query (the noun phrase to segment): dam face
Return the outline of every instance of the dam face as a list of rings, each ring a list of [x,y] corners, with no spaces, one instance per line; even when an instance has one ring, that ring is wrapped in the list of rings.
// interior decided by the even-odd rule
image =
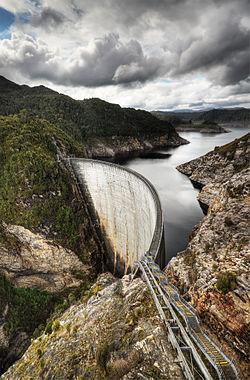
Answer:
[[[164,265],[165,257],[163,225],[163,220],[160,202],[157,194],[151,183],[139,174],[126,168],[113,164],[95,160],[79,159],[70,159],[71,165],[81,186],[88,193],[88,197],[96,219],[98,222],[104,239],[108,255],[107,259],[107,263],[110,269],[117,274],[121,274],[128,273],[135,261],[139,260],[148,250],[154,255],[157,262],[162,266]]]

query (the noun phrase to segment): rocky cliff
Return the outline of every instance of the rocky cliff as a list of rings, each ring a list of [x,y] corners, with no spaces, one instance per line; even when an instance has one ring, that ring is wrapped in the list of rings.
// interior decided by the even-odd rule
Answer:
[[[168,379],[175,380],[183,378],[179,365],[175,361],[175,357],[169,344],[166,339],[166,335],[146,286],[141,279],[136,279],[131,282],[127,276],[120,280],[115,279],[112,275],[105,273],[100,276],[94,286],[84,295],[80,301],[72,306],[60,317],[53,322],[51,330],[44,333],[37,339],[33,341],[23,357],[2,376],[2,380],[29,379],[36,380],[52,378],[56,380],[67,379],[132,379]]]
[[[250,134],[248,133],[243,137],[221,147],[217,147],[211,152],[199,158],[192,160],[189,162],[178,166],[177,169],[188,176],[195,186],[202,188],[202,191],[198,194],[198,199],[205,207],[209,206],[211,202],[221,189],[221,187],[226,181],[230,180],[232,176],[249,167],[249,160],[250,148],[249,144],[250,140]]]
[[[153,151],[157,149],[163,149],[171,146],[176,147],[188,143],[188,141],[180,137],[175,130],[176,129],[171,129],[169,133],[136,137],[124,137],[114,136],[110,138],[104,138],[92,139],[94,138],[88,140],[88,145],[86,149],[88,157],[92,158],[103,159],[108,159],[127,158],[140,155],[141,154]]]
[[[20,357],[30,342],[30,336],[38,325],[42,325],[53,310],[55,305],[63,301],[69,293],[74,291],[90,281],[91,275],[93,278],[93,269],[81,262],[75,253],[46,238],[40,234],[36,234],[21,226],[4,225],[2,229],[2,237],[5,236],[0,243],[0,343],[1,350],[0,361],[0,371],[6,369],[13,360]]]
[[[46,238],[40,234],[36,234],[21,226],[5,225],[4,230],[5,237],[4,242],[0,243],[0,273],[10,280],[12,284],[18,287],[32,288],[36,288],[50,292],[60,292],[68,288],[80,285],[81,281],[84,277],[89,277],[92,270],[90,266],[84,265],[73,251],[66,249],[52,241]]]
[[[179,166],[178,170],[188,175],[193,182],[203,188],[197,197],[207,209],[207,214],[198,226],[192,232],[187,249],[171,260],[166,270],[171,279],[196,308],[201,318],[213,334],[218,338],[230,355],[236,359],[242,370],[245,377],[249,370],[249,332],[250,314],[249,241],[249,217],[250,213],[249,180],[249,143],[250,136],[249,134],[231,143],[218,148],[202,157]]]
[[[224,133],[229,132],[221,126],[214,122],[210,121],[204,121],[203,123],[199,123],[195,122],[195,123],[190,122],[187,124],[181,125],[177,127],[176,128],[177,131],[185,132],[189,131],[192,132],[211,133]]]

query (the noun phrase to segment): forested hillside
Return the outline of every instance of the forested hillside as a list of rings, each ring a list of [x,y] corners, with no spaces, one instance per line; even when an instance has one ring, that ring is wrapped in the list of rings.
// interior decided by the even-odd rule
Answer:
[[[161,121],[148,112],[129,108],[122,108],[117,104],[112,104],[97,98],[82,100],[75,100],[67,96],[51,90],[43,86],[34,87],[24,86],[20,86],[10,81],[3,77],[0,77],[0,114],[7,115],[18,113],[21,109],[27,109],[35,115],[46,119],[72,135],[84,141],[89,137],[109,137],[114,135],[119,136],[146,136],[152,134],[167,133],[171,127],[170,123]]]
[[[206,111],[185,111],[181,112],[171,111],[153,111],[152,114],[163,120],[172,122],[174,126],[178,126],[181,124],[189,123],[191,121],[196,123],[200,123],[204,121],[215,122],[221,124],[228,124],[237,123],[244,126],[249,126],[250,120],[250,110],[246,108],[222,108],[220,109],[213,109]]]

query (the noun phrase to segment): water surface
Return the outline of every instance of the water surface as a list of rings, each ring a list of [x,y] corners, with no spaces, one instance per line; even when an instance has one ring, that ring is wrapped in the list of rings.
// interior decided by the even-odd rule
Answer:
[[[204,134],[197,132],[183,132],[179,134],[191,143],[177,148],[171,148],[166,151],[172,155],[164,159],[135,158],[124,163],[125,166],[135,170],[143,175],[150,180],[157,190],[161,200],[163,210],[165,225],[165,232],[166,250],[167,254],[166,261],[168,261],[179,252],[185,249],[190,234],[194,226],[201,220],[204,215],[197,200],[197,196],[198,190],[194,188],[188,177],[180,173],[176,170],[176,166],[183,163],[200,156],[212,150],[217,146],[223,145],[247,133],[247,129],[234,128],[230,133],[212,134]]]

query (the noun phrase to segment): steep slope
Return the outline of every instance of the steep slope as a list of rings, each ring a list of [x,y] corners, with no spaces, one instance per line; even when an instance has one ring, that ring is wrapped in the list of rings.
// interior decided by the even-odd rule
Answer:
[[[51,331],[45,333],[33,342],[22,359],[18,362],[3,376],[3,380],[15,380],[32,378],[34,380],[52,378],[56,380],[77,378],[86,379],[132,379],[162,379],[181,380],[183,377],[179,366],[176,362],[170,343],[167,342],[164,329],[157,314],[152,300],[146,286],[141,279],[136,279],[131,282],[127,275],[121,280],[116,280],[110,274],[106,273],[99,277],[97,282],[84,297],[79,304],[75,304],[53,323]]]
[[[204,156],[179,166],[178,170],[188,175],[193,182],[200,185],[202,189],[199,195],[199,199],[208,209],[207,215],[194,230],[190,237],[190,241],[186,250],[180,253],[176,258],[172,259],[167,268],[167,272],[171,279],[191,301],[196,308],[201,318],[226,348],[231,356],[236,358],[245,376],[249,371],[249,347],[250,305],[249,292],[250,288],[249,267],[249,217],[250,213],[249,200],[249,172],[250,134],[228,144],[218,148]]]
[[[178,166],[177,169],[184,174],[188,175],[191,181],[198,187],[202,187],[202,191],[198,194],[198,200],[206,207],[208,207],[215,196],[217,195],[221,188],[222,184],[231,179],[233,175],[243,170],[248,168],[249,164],[250,140],[250,135],[249,133],[239,139],[237,139],[232,142],[220,147],[216,147],[213,151],[201,157],[184,164]]]
[[[99,154],[104,155],[100,150],[100,145],[103,151],[106,147],[114,150],[115,154],[119,155],[119,149],[130,145],[129,151],[141,151],[159,146],[174,145],[179,145],[186,142],[179,137],[170,123],[161,121],[150,113],[145,111],[128,108],[121,108],[119,105],[106,102],[100,99],[75,100],[69,97],[46,88],[42,86],[34,87],[16,85],[1,76],[0,81],[0,114],[4,115],[8,115],[16,113],[23,109],[26,109],[34,114],[51,122],[68,133],[68,134],[82,142],[87,146],[91,146],[90,155],[94,156]],[[109,155],[109,150],[107,149],[105,154]],[[95,155],[95,147],[98,148]]]
[[[4,117],[0,115],[0,296],[0,372],[21,355],[29,343],[30,338],[36,327],[43,323],[58,303],[62,303],[69,293],[89,284],[102,264],[101,251],[83,199],[78,197],[74,180],[62,163],[58,162],[56,148],[54,142],[67,154],[85,155],[84,147],[78,144],[64,132],[45,120],[32,116],[24,111],[17,115]]]

